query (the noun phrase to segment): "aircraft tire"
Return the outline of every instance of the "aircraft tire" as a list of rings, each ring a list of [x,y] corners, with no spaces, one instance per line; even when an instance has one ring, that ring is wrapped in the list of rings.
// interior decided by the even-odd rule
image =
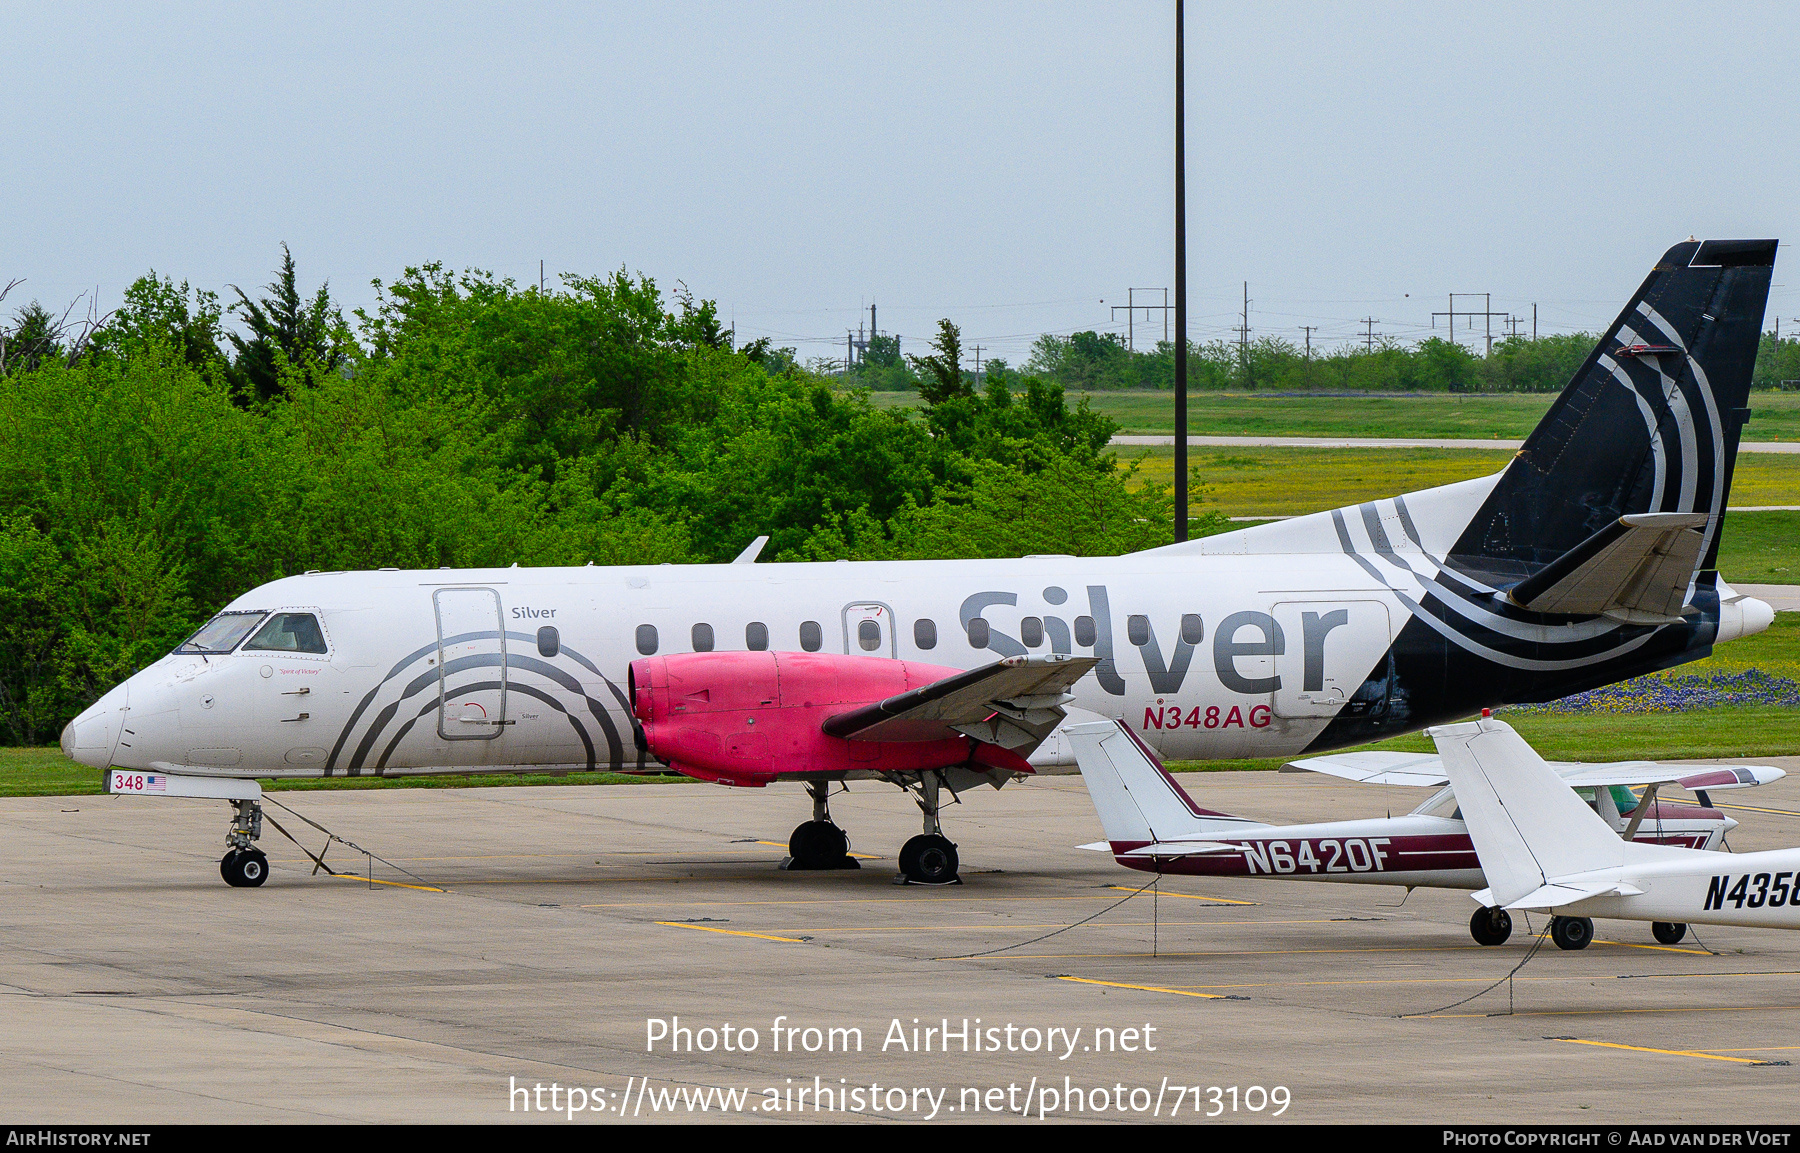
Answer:
[[[909,839],[902,848],[899,858],[900,871],[909,881],[920,884],[948,884],[956,881],[959,864],[956,846],[943,836],[934,834],[923,834]]]
[[[1562,950],[1575,951],[1586,948],[1593,938],[1592,919],[1582,917],[1553,916],[1550,931],[1553,942]]]
[[[220,859],[220,873],[223,880],[229,885],[236,887],[241,884],[237,879],[236,867],[243,850],[234,848],[230,850]]]
[[[1483,946],[1496,946],[1504,943],[1510,936],[1512,925],[1510,914],[1503,908],[1484,908],[1476,910],[1470,921],[1470,931],[1474,941]]]
[[[260,850],[252,848],[243,851],[238,858],[236,870],[240,879],[238,883],[245,887],[259,887],[266,881],[269,871],[267,856]]]
[[[826,821],[808,821],[796,827],[790,839],[789,851],[794,867],[804,870],[839,868],[847,857],[848,841],[844,832],[833,823]]]
[[[1675,945],[1685,938],[1687,931],[1687,923],[1653,922],[1652,927],[1653,936],[1659,942],[1665,945]]]

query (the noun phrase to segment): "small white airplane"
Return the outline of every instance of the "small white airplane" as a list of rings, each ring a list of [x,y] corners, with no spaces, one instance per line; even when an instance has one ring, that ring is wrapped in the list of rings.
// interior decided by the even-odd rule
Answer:
[[[1116,722],[1090,722],[1065,727],[1108,840],[1081,847],[1110,853],[1125,867],[1158,874],[1240,877],[1475,890],[1489,886],[1443,758],[1411,753],[1350,753],[1293,762],[1294,766],[1367,783],[1444,787],[1406,816],[1276,826],[1200,808],[1129,728]],[[1564,797],[1588,814],[1615,841],[1658,847],[1711,848],[1738,822],[1712,807],[1707,791],[1753,787],[1783,778],[1785,771],[1769,766],[1665,765],[1639,761],[1608,764],[1558,764],[1545,767]],[[1498,945],[1511,934],[1511,917],[1503,908],[1483,908],[1471,916],[1470,933],[1480,945]],[[1658,789],[1669,784],[1698,793],[1700,806],[1657,799]],[[1685,935],[1685,925],[1657,929],[1658,940]],[[1633,785],[1646,786],[1641,800],[1629,791]]]
[[[1488,717],[1430,730],[1455,793],[1489,886],[1472,896],[1486,910],[1542,910],[1552,912],[1550,937],[1563,950],[1581,950],[1593,939],[1593,916],[1650,921],[1658,927],[1657,939],[1672,944],[1689,923],[1800,929],[1800,847],[1740,854],[1622,841],[1562,784],[1551,767],[1506,723]]]
[[[924,832],[900,851],[902,870],[914,881],[954,881],[958,857],[938,825],[939,792],[1008,781],[1068,755],[1055,729],[1065,716],[1123,719],[1163,755],[1182,758],[1289,757],[1345,748],[1469,716],[1487,706],[1551,699],[1710,655],[1715,645],[1768,628],[1774,610],[1718,580],[1715,560],[1776,251],[1776,240],[1690,240],[1667,250],[1515,457],[1495,475],[1119,557],[755,565],[760,539],[732,564],[309,573],[273,581],[236,598],[176,650],[111,689],[65,727],[64,752],[105,772],[109,792],[226,798],[235,808],[220,873],[234,886],[262,884],[260,778],[673,770],[729,785],[806,784],[813,816],[793,831],[792,856],[802,867],[844,867],[846,836],[829,818],[831,783],[874,778],[908,789],[924,813]]]

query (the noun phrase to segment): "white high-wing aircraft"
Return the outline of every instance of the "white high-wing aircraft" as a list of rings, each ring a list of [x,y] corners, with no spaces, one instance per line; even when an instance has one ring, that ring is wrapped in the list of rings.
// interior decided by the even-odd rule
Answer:
[[[1294,761],[1291,767],[1327,773],[1364,783],[1439,786],[1427,801],[1407,815],[1277,826],[1201,808],[1123,722],[1089,722],[1064,726],[1108,840],[1081,847],[1110,853],[1125,867],[1158,874],[1257,878],[1476,890],[1488,886],[1443,757],[1404,753],[1348,753]],[[1545,767],[1562,790],[1617,839],[1650,846],[1712,849],[1737,822],[1711,806],[1708,792],[1767,784],[1787,775],[1775,766],[1665,765],[1637,761],[1608,764],[1562,763]],[[1482,907],[1471,916],[1470,934],[1481,945],[1499,945],[1511,935],[1511,918],[1504,908]],[[1656,791],[1667,784],[1698,793],[1700,805],[1659,801]],[[1672,944],[1685,934],[1685,924],[1657,925],[1656,938]],[[1647,786],[1641,799],[1630,792],[1631,786]]]
[[[1483,718],[1430,730],[1462,809],[1468,830],[1490,887],[1472,895],[1485,909],[1551,910],[1551,939],[1563,950],[1583,949],[1591,941],[1593,916],[1650,921],[1670,929],[1690,922],[1800,929],[1800,848],[1738,854],[1637,843],[1620,839],[1566,788],[1535,751],[1504,722]],[[1670,944],[1681,937],[1665,930],[1656,935]]]
[[[939,789],[1005,781],[1068,752],[1052,731],[1070,703],[1081,716],[1123,719],[1165,757],[1290,757],[1368,742],[1517,701],[1546,700],[1708,655],[1713,645],[1768,627],[1773,610],[1719,582],[1713,567],[1775,254],[1775,240],[1684,242],[1665,253],[1517,455],[1497,475],[1120,557],[310,573],[268,583],[236,599],[174,652],[107,692],[64,730],[65,752],[104,770],[111,790],[229,798],[236,809],[220,871],[231,884],[261,884],[259,778],[456,773],[673,769],[727,784],[808,783],[814,818],[794,831],[794,862],[810,868],[842,864],[845,839],[825,805],[830,781],[877,777],[913,791],[926,825],[900,856],[913,880],[954,880],[957,856],[937,823]],[[894,673],[867,674],[871,657]]]

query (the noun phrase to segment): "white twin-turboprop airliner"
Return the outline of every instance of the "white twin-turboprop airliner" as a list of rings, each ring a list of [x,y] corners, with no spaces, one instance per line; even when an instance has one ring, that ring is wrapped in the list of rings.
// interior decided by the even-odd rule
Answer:
[[[227,798],[236,808],[220,870],[229,883],[255,886],[265,878],[258,778],[671,769],[727,784],[807,783],[814,810],[790,842],[796,868],[844,867],[847,842],[825,803],[832,781],[882,778],[913,793],[925,827],[900,853],[901,872],[916,882],[955,881],[957,852],[938,825],[939,790],[1003,783],[1070,752],[1055,730],[1065,717],[1120,719],[1165,758],[1309,756],[1470,716],[1484,707],[1548,699],[1706,656],[1714,644],[1766,628],[1773,611],[1723,585],[1713,569],[1777,242],[1685,241],[1660,260],[1514,459],[1492,476],[1120,557],[312,573],[268,583],[236,599],[172,653],[111,690],[66,727],[62,746],[75,760],[107,770],[111,791]]]

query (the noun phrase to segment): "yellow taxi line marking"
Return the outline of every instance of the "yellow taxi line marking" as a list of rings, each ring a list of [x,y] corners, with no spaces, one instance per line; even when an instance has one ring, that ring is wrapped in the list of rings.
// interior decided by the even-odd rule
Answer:
[[[1433,953],[1480,950],[1481,946],[1472,944],[1468,946],[1350,949],[1257,950],[1253,951],[1162,951],[1155,954],[1138,952],[1126,953],[1093,953],[1034,955],[1008,954],[1008,959],[1131,959],[1147,957],[1211,957],[1293,955],[1306,955],[1404,953]]]
[[[875,860],[884,859],[877,855],[849,851],[845,855],[851,858],[863,860]],[[755,844],[780,847],[784,849],[788,847],[788,843],[762,840],[758,840]]]
[[[1038,924],[1006,922],[966,925],[909,925],[830,928],[804,927],[805,933],[820,933],[893,932],[928,932],[986,930],[1029,930],[1066,928],[1063,923],[1050,923]],[[1094,921],[1078,927],[1083,928],[1099,928],[1152,927],[1159,924],[1163,927],[1196,927],[1287,924],[1294,923],[1319,923],[1315,922],[1261,921],[1222,922],[1191,922],[1169,921],[1112,922]]]
[[[335,878],[363,884],[384,885],[422,891],[444,893],[444,889],[430,886],[404,883],[372,878],[345,873],[325,874]]]
[[[1063,975],[1056,978],[1065,981],[1118,988],[1167,993],[1209,999],[1223,999],[1220,995],[1166,987],[1130,984]]]
[[[1615,1016],[1627,1014],[1727,1012],[1760,1012],[1800,1010],[1800,1005],[1758,1005],[1754,1006],[1690,1006],[1668,1007],[1616,1008],[1591,1010],[1559,1010],[1519,1011],[1511,1015],[1523,1017],[1552,1016],[1583,1016],[1598,1015]],[[1427,1019],[1442,1018],[1446,1019],[1487,1017],[1494,1015],[1489,1013],[1463,1013],[1459,1014],[1428,1014],[1412,1015],[1414,1019]]]
[[[1312,986],[1362,985],[1399,985],[1488,982],[1487,975],[1455,978],[1415,978],[1278,982],[1191,985],[1180,987],[1203,989],[1230,988],[1278,988]],[[1684,972],[1655,974],[1625,974],[1603,979],[1626,980],[1651,980],[1662,979],[1688,981],[1703,978],[1796,976],[1800,972],[1782,971],[1715,973]],[[1538,976],[1519,976],[1512,979],[1520,982],[1595,981],[1595,975],[1586,972]]]
[[[1261,902],[1230,899],[1168,891],[1161,891],[1160,896],[1166,896],[1202,900],[1231,905],[1257,905]],[[1117,891],[1138,893],[1146,891],[1128,886],[1112,885],[1107,888]]]
[[[1740,805],[1722,804],[1714,803],[1716,808],[1772,814],[1796,816],[1800,816],[1800,812],[1762,807]]]
[[[711,926],[664,921],[657,921],[656,924],[668,927],[712,932],[721,934],[791,943],[805,943],[798,938],[787,937],[736,930],[728,930]]]
[[[1681,1056],[1745,1064],[1759,1064],[1756,1060],[1749,1058],[1733,1057],[1697,1051],[1683,1051],[1631,1045],[1575,1038],[1554,1038],[1559,1042],[1631,1051]]]
[[[752,901],[719,900],[715,901],[655,901],[606,903],[581,906],[591,908],[629,908],[652,907],[678,908],[784,906],[827,905],[861,903],[901,904],[924,903],[994,903],[1032,901],[1117,901],[1109,895],[1078,895],[1074,896],[974,896],[957,897],[903,896],[859,898],[828,898]],[[614,879],[609,884],[630,883]],[[655,878],[654,883],[661,883],[661,878]]]
[[[1637,948],[1655,951],[1663,951],[1704,956],[1714,955],[1711,950],[1694,949],[1670,946],[1596,939],[1592,943],[1599,944]]]

